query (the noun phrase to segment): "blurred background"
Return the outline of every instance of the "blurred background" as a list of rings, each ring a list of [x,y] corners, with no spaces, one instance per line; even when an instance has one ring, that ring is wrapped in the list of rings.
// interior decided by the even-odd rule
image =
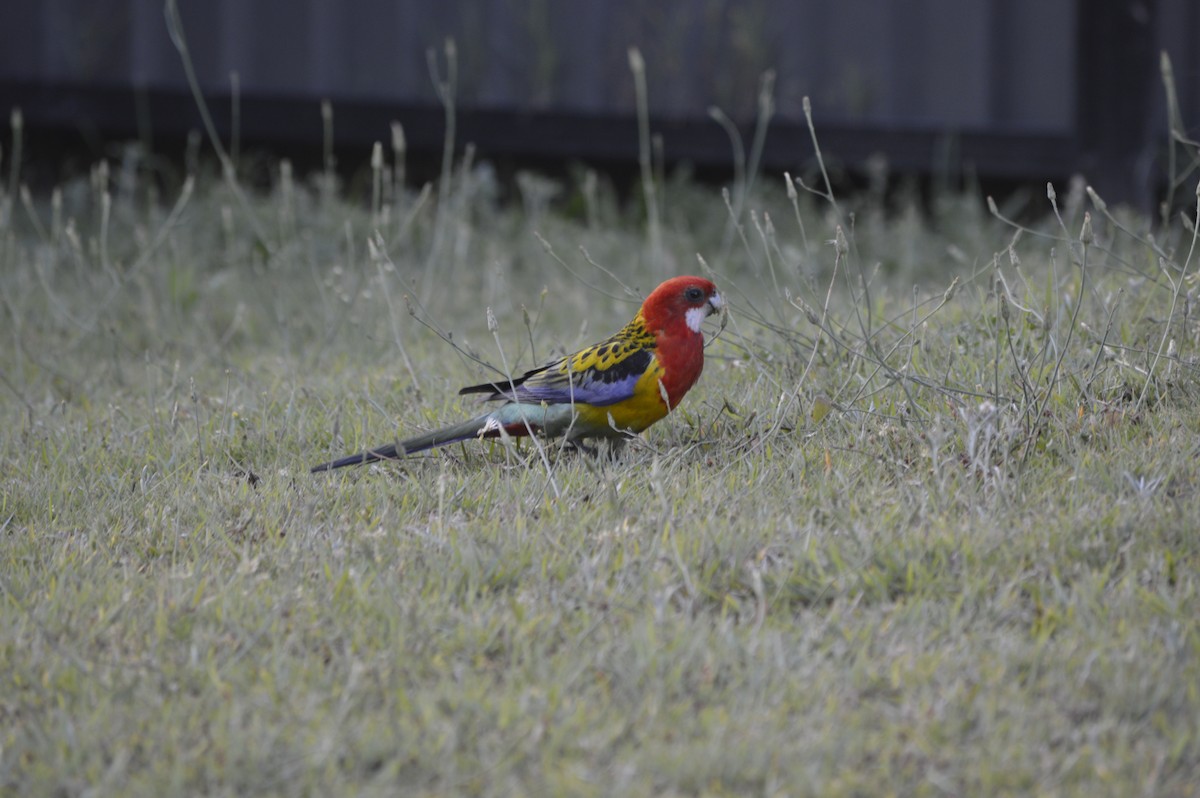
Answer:
[[[636,46],[644,58],[649,112],[665,169],[688,168],[701,179],[726,181],[735,167],[729,127],[714,119],[713,108],[736,126],[745,151],[752,151],[756,120],[772,115],[761,149],[762,168],[804,174],[813,165],[813,147],[802,108],[809,96],[823,153],[845,181],[865,180],[879,172],[1043,189],[1045,182],[1081,174],[1106,197],[1150,210],[1162,192],[1170,136],[1159,54],[1170,53],[1184,127],[1200,119],[1200,2],[1186,0],[454,0],[178,0],[179,13],[197,79],[224,141],[319,166],[325,135],[319,103],[328,98],[334,110],[334,151],[341,170],[366,169],[373,141],[389,146],[393,120],[404,126],[412,182],[437,174],[447,127],[437,83],[452,87],[457,148],[469,143],[504,174],[518,168],[556,172],[581,162],[621,180],[637,168],[636,97],[628,50]],[[0,111],[21,108],[25,129],[22,175],[52,183],[133,141],[168,158],[182,158],[187,135],[202,123],[160,0],[3,0],[0,23]],[[12,133],[6,126],[0,140],[9,155]]]

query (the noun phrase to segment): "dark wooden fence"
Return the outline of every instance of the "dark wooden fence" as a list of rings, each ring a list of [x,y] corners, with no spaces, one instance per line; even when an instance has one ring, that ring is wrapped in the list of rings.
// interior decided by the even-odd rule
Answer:
[[[534,160],[577,159],[610,166],[636,160],[635,92],[627,52],[637,46],[645,60],[650,112],[667,160],[727,169],[731,162],[729,136],[708,114],[713,106],[733,118],[749,141],[763,74],[772,71],[774,113],[763,161],[767,168],[801,170],[812,156],[801,100],[810,96],[824,152],[853,168],[882,153],[894,170],[919,173],[966,167],[984,177],[1042,182],[1081,172],[1107,196],[1149,206],[1163,176],[1154,159],[1168,143],[1158,53],[1172,54],[1184,121],[1200,122],[1200,3],[1191,0],[457,0],[177,0],[197,74],[223,132],[229,134],[231,77],[235,72],[241,98],[240,133],[245,141],[320,149],[319,99],[334,101],[338,144],[366,155],[373,140],[388,140],[390,120],[402,121],[413,153],[435,153],[443,140],[444,122],[430,73],[430,53],[446,75],[445,41],[456,42],[458,142],[475,142],[482,157]],[[0,18],[0,111],[20,105],[29,130],[99,142],[139,134],[175,138],[200,125],[159,0],[4,0]]]

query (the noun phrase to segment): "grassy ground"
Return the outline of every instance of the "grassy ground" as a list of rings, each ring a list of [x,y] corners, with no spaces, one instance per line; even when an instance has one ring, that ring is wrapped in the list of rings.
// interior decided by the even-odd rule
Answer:
[[[1027,230],[1003,221],[970,195],[938,195],[925,214],[903,197],[888,211],[872,192],[837,203],[771,175],[745,201],[675,182],[658,183],[649,230],[643,205],[620,209],[602,182],[523,180],[520,200],[500,204],[486,168],[459,169],[439,192],[395,194],[387,183],[335,189],[324,176],[301,184],[276,164],[270,192],[255,194],[212,180],[163,191],[134,163],[23,201],[11,184],[0,208],[3,286],[0,362],[0,791],[6,794],[940,794],[1189,795],[1200,772],[1200,401],[1195,236],[1177,220],[1158,226],[1100,208],[1076,185]],[[467,445],[381,467],[310,476],[308,465],[471,413],[454,390],[490,374],[462,352],[515,371],[616,329],[663,276],[710,271],[733,305],[729,324],[709,347],[706,374],[681,408],[613,462],[535,446]]]

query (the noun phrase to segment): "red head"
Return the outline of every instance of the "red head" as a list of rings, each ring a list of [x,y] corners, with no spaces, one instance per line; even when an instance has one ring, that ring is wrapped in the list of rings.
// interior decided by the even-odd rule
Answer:
[[[700,331],[700,324],[709,314],[723,310],[724,302],[713,283],[703,277],[681,276],[663,282],[645,299],[640,312],[648,331],[655,335],[656,343],[655,357],[663,370],[660,384],[668,409],[673,409],[698,379],[703,368],[703,337]]]
[[[642,306],[641,313],[648,329],[657,335],[665,334],[672,337],[689,335],[700,337],[700,324],[710,313],[722,311],[724,305],[723,300],[713,283],[704,278],[693,276],[679,276],[663,282],[647,297]]]

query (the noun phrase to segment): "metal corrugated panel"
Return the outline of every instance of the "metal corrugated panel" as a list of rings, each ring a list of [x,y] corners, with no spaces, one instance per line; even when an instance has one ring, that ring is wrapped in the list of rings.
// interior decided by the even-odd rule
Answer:
[[[776,135],[767,157],[777,163],[800,157],[778,145],[779,135],[803,139],[802,97],[810,96],[821,133],[833,150],[851,159],[884,150],[899,168],[927,168],[937,137],[962,134],[963,156],[984,171],[1027,177],[1075,167],[1071,152],[1091,139],[1122,139],[1096,127],[1121,123],[1121,114],[1102,114],[1111,87],[1096,82],[1110,60],[1123,65],[1126,30],[1145,47],[1142,17],[1175,58],[1185,119],[1200,110],[1200,15],[1195,0],[1162,0],[1150,6],[1122,0],[689,0],[178,0],[200,84],[214,100],[230,95],[230,72],[238,73],[247,129],[265,138],[321,135],[313,110],[319,98],[332,98],[339,110],[339,140],[385,139],[387,118],[412,119],[415,144],[436,140],[437,100],[429,72],[429,51],[445,70],[444,41],[454,39],[458,54],[457,106],[463,114],[463,136],[517,154],[546,142],[520,143],[534,119],[573,139],[580,157],[628,157],[634,142],[610,145],[601,121],[627,119],[635,111],[627,48],[637,46],[645,56],[651,110],[660,129],[673,120],[693,126],[672,128],[674,155],[728,160],[728,145],[706,114],[715,105],[745,125],[754,119],[760,75],[775,71]],[[157,126],[194,125],[179,57],[169,39],[161,0],[8,0],[0,27],[0,103],[23,101],[32,124],[95,114],[97,127],[118,125],[130,104],[113,100],[135,88],[171,114]],[[1113,159],[1101,150],[1078,162],[1102,170]],[[1160,142],[1163,118],[1128,122],[1149,127]],[[1081,45],[1079,37],[1096,31],[1115,40]],[[571,142],[553,142],[559,155]],[[1110,21],[1091,26],[1095,14]]]
[[[632,112],[634,99],[626,50],[635,45],[644,53],[653,108],[664,116],[703,116],[712,104],[741,119],[754,115],[759,75],[775,69],[778,111],[782,118],[801,118],[801,98],[809,95],[825,120],[887,126],[1012,127],[1062,131],[1072,122],[1073,3],[1032,0],[911,0],[883,3],[873,0],[699,0],[574,0],[567,2],[500,0],[216,0],[181,0],[179,7],[199,77],[207,92],[227,94],[231,72],[237,71],[244,93],[435,103],[426,54],[452,36],[459,56],[459,101],[466,107],[540,109],[593,113]],[[0,77],[39,82],[88,83],[182,89],[185,83],[177,54],[169,42],[160,0],[44,0],[38,3],[10,3],[0,38]]]

